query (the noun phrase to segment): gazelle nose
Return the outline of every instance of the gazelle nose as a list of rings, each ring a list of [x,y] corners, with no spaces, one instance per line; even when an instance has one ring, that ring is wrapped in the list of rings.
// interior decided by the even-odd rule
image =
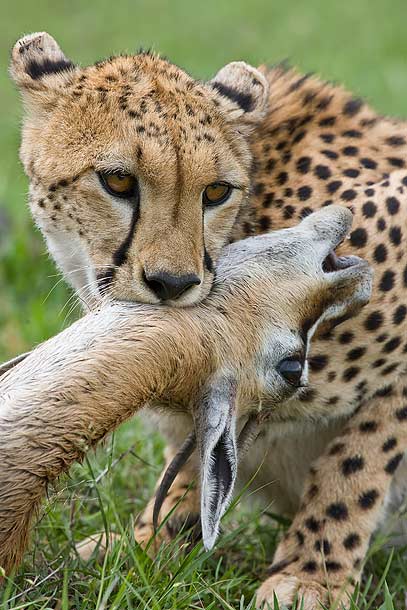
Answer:
[[[201,281],[198,276],[194,274],[176,275],[172,275],[165,272],[161,272],[150,274],[144,272],[144,279],[147,285],[155,294],[160,300],[165,301],[175,299],[195,285],[199,285]]]

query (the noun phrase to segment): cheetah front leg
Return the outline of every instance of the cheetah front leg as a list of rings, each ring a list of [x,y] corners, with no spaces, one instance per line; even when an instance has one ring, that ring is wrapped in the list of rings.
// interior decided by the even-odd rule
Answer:
[[[278,546],[271,568],[271,575],[259,588],[257,596],[257,607],[262,608],[274,607],[274,595],[282,603],[289,605],[296,599],[303,600],[303,610],[318,610],[321,603],[342,603],[349,607],[349,595],[360,578],[364,558],[368,548],[370,538],[379,524],[385,498],[389,490],[393,475],[404,456],[407,445],[407,389],[398,388],[388,389],[370,401],[351,418],[340,435],[331,442],[322,456],[314,463],[304,487],[302,502],[287,535]]]

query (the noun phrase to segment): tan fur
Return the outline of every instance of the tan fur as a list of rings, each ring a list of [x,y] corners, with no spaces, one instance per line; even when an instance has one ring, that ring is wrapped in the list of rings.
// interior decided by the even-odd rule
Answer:
[[[193,82],[190,89],[203,95],[191,98],[193,112],[200,113],[203,104],[213,105],[213,147],[197,145],[192,129],[186,128],[186,148],[181,151],[182,176],[187,175],[192,189],[202,166],[211,167],[214,154],[223,159],[225,175],[233,167],[244,187],[225,205],[205,213],[204,235],[190,218],[188,226],[195,226],[190,251],[184,243],[177,253],[183,268],[187,268],[182,252],[188,252],[189,261],[205,242],[214,261],[221,242],[292,225],[311,211],[338,201],[354,211],[354,229],[350,240],[343,245],[341,252],[361,254],[376,268],[373,298],[363,316],[313,343],[310,365],[310,388],[301,401],[291,407],[294,420],[290,433],[294,446],[301,434],[302,417],[319,421],[351,416],[359,407],[368,419],[379,399],[385,409],[402,408],[405,403],[406,342],[407,326],[405,308],[407,282],[406,201],[407,123],[378,116],[369,106],[342,89],[281,66],[254,72],[254,81],[250,83],[248,66],[242,71],[225,69],[221,82],[239,94],[252,94],[257,113],[239,113],[239,105],[209,85]],[[129,88],[131,96],[135,87],[125,62],[139,62],[142,75],[149,83],[159,63],[167,86],[176,73],[179,80],[186,78],[179,69],[154,57],[113,58],[97,67],[43,79],[42,90],[32,94],[23,70],[14,63],[14,76],[33,109],[23,132],[22,158],[32,182],[32,211],[46,234],[52,229],[54,237],[61,236],[66,218],[52,220],[52,198],[43,209],[38,207],[39,198],[43,198],[54,171],[58,178],[76,173],[72,164],[84,165],[84,145],[71,138],[72,123],[86,125],[91,136],[85,157],[103,153],[111,155],[113,138],[120,159],[127,163],[129,153],[119,148],[129,132],[127,113],[109,112],[110,124],[116,126],[106,134],[99,111],[93,104],[97,96],[114,100],[114,95],[98,93],[97,86],[110,87],[107,77],[111,69]],[[120,223],[114,209],[98,188],[91,169],[68,200],[81,208],[80,218],[88,225],[86,253],[89,266],[106,265],[120,238],[113,227]],[[158,208],[153,207],[153,197],[146,197],[150,223],[138,227],[130,258],[135,261],[138,239],[155,238],[147,250],[176,271],[182,269],[169,253],[168,240],[177,235],[177,247],[181,247],[181,232],[171,230],[163,236],[156,231],[166,210],[173,209],[170,200],[157,196]],[[316,555],[317,571],[307,576],[300,560],[290,568],[301,584],[311,577],[324,586],[332,580],[344,583],[347,577],[359,578],[360,568],[349,569],[348,551],[341,544],[333,551],[342,567],[327,576],[321,557]],[[116,284],[111,288],[111,297],[152,300],[140,287],[140,264],[133,262],[119,272]],[[368,488],[371,473],[381,473],[386,464],[404,451],[402,436],[388,453],[379,450],[362,475]],[[334,467],[329,460],[318,485],[325,491],[309,505],[316,515],[324,513],[328,499],[337,491],[331,488]],[[361,454],[371,455],[372,444],[378,443],[375,434],[361,436],[350,427],[345,441],[359,445]],[[281,482],[290,506],[296,507],[307,477],[306,472],[294,490],[284,488],[289,481]],[[178,301],[180,305],[201,297],[210,288],[211,274],[206,272],[203,284]],[[202,212],[195,195],[183,198],[185,215],[195,209],[195,224]],[[311,534],[305,548],[297,548],[299,557],[315,556],[315,533]],[[345,531],[344,524],[328,521],[326,536],[335,538]],[[362,551],[378,523],[375,516],[360,536]],[[174,117],[170,141],[177,143],[177,134],[184,125],[183,117]],[[344,497],[353,497],[352,476],[339,487]],[[90,75],[90,85],[74,93],[81,74]],[[168,158],[160,155],[155,157],[158,169],[173,167]],[[166,178],[184,188],[187,181],[166,170]],[[76,243],[71,232],[63,245],[65,254]],[[59,100],[56,108],[44,112],[44,101]],[[181,105],[185,94],[180,86],[172,91]],[[132,131],[130,136],[132,155],[140,137]],[[379,505],[384,505],[387,495],[381,483]],[[119,235],[129,226],[129,217],[123,218]],[[145,171],[133,156],[136,175]],[[266,112],[262,101],[267,88],[269,92]],[[166,130],[167,121],[160,117],[159,126]],[[294,470],[297,453],[287,467]],[[89,209],[97,232],[91,230]],[[157,118],[150,106],[146,116]],[[75,284],[78,289],[85,285],[85,280]],[[77,227],[69,225],[77,239]],[[204,179],[213,180],[210,171]],[[72,276],[65,265],[68,280]]]
[[[100,297],[96,283],[96,275],[115,265],[111,258],[128,233],[132,210],[125,202],[115,200],[102,189],[95,171],[123,170],[137,176],[140,187],[140,217],[125,263],[116,268],[115,280],[109,292],[109,297],[153,303],[159,301],[143,282],[143,273],[166,272],[178,275],[195,273],[203,282],[174,304],[186,305],[198,301],[209,292],[214,275],[204,264],[205,250],[214,261],[228,239],[238,211],[247,195],[251,160],[247,141],[242,134],[261,113],[266,101],[264,77],[252,68],[247,70],[258,74],[259,112],[244,113],[216,94],[210,87],[195,81],[183,71],[157,56],[145,53],[135,56],[123,56],[82,69],[74,68],[30,81],[26,71],[31,61],[40,66],[47,52],[43,40],[53,47],[57,44],[46,34],[37,34],[19,42],[14,49],[11,74],[21,88],[27,109],[21,148],[21,158],[30,180],[30,204],[32,212],[47,241],[50,250],[74,287],[82,292],[82,297],[91,305]],[[209,209],[203,217],[201,195],[206,186],[219,180],[227,180],[239,186],[225,205]],[[231,64],[231,72],[244,81],[244,63]]]
[[[366,302],[370,294],[371,276],[368,266],[362,263],[345,271],[329,274],[323,272],[321,265],[329,249],[334,248],[350,226],[350,214],[338,206],[304,221],[299,228],[229,247],[218,269],[217,283],[207,300],[197,307],[184,310],[144,305],[110,304],[83,318],[68,329],[39,347],[22,362],[5,374],[0,381],[0,564],[7,572],[20,561],[27,542],[29,526],[49,482],[68,470],[73,461],[82,459],[87,450],[147,402],[195,417],[199,414],[199,396],[205,384],[211,383],[215,373],[225,371],[237,381],[236,412],[243,416],[261,401],[268,412],[290,396],[297,394],[298,388],[287,383],[276,371],[279,359],[289,357],[293,350],[306,349],[300,335],[304,319],[337,316],[337,310],[356,313]],[[261,289],[263,297],[255,299],[256,316],[250,316],[251,297]],[[303,264],[294,274],[300,260]]]

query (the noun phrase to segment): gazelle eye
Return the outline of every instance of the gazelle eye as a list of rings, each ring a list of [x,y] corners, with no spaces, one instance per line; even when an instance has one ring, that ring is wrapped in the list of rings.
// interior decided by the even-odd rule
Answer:
[[[99,172],[99,178],[105,190],[114,196],[122,198],[128,198],[134,196],[137,185],[137,181],[135,177],[129,174],[125,174],[118,172],[107,173]]]
[[[301,360],[295,359],[284,359],[278,364],[277,369],[280,374],[286,381],[292,385],[297,386],[300,384],[303,371],[303,364]]]
[[[219,182],[208,185],[205,189],[203,193],[203,204],[206,206],[214,206],[219,205],[225,202],[229,197],[234,187],[227,183]]]

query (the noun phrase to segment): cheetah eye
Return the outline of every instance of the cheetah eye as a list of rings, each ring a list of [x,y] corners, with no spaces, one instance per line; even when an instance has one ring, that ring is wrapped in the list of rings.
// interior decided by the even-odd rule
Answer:
[[[303,364],[300,360],[294,359],[284,359],[278,364],[277,369],[280,374],[286,381],[292,385],[297,386],[300,384],[303,371]]]
[[[203,192],[203,204],[206,206],[214,206],[219,205],[225,202],[230,196],[232,192],[233,188],[230,184],[222,182],[219,182],[208,185]]]
[[[134,196],[137,185],[137,181],[135,177],[129,174],[124,174],[120,172],[113,172],[109,173],[99,172],[99,178],[103,187],[104,187],[107,192],[116,197],[127,198]]]

